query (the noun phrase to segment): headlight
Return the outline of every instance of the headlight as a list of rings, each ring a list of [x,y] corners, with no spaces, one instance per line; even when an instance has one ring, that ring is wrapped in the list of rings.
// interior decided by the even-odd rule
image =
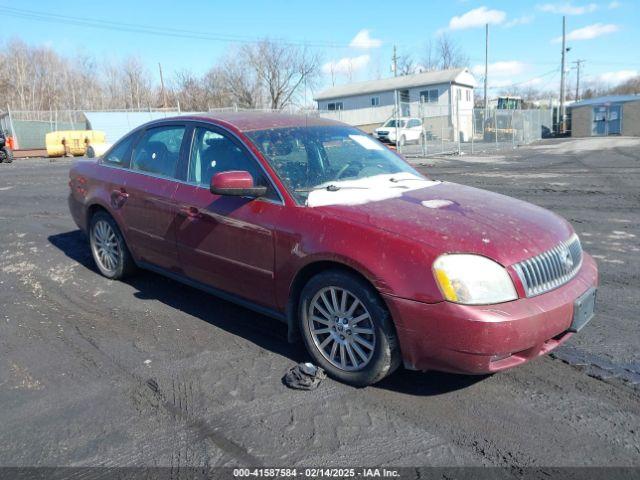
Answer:
[[[433,265],[434,276],[446,300],[457,303],[473,305],[498,303],[515,300],[517,296],[513,283],[506,269],[497,263],[483,256],[468,254],[447,254],[437,258]]]

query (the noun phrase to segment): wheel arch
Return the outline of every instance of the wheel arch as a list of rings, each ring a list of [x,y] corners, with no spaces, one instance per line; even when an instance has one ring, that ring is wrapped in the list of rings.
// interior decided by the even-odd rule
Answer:
[[[87,227],[87,234],[90,227],[91,218],[99,211],[103,211],[109,215],[114,218],[110,211],[101,204],[96,202],[92,204],[87,207],[86,219],[85,219]]]
[[[382,303],[389,312],[395,327],[390,310],[384,298],[375,284],[370,278],[357,268],[352,265],[335,260],[331,260],[320,259],[311,262],[302,267],[296,274],[289,288],[289,295],[286,308],[286,314],[288,329],[288,341],[292,343],[296,342],[300,337],[299,327],[297,320],[298,309],[301,292],[310,279],[322,272],[329,270],[336,270],[345,272],[355,276],[371,287]]]

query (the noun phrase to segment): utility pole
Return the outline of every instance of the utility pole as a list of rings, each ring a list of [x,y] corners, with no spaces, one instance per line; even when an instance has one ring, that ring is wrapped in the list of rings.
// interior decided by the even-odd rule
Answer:
[[[563,16],[562,21],[562,41],[561,64],[560,97],[560,114],[559,133],[564,133],[565,129],[565,124],[564,126],[565,118],[565,64],[566,42],[566,18],[567,17]]]
[[[392,67],[394,75],[395,78],[397,75],[397,50],[395,45],[394,44],[393,48]]]
[[[488,59],[489,37],[489,26],[488,22],[485,26],[485,62],[484,85],[484,103],[485,117],[488,106],[487,90],[488,86]]]
[[[163,74],[162,69],[160,61],[158,64],[159,70],[160,79],[161,87],[162,100],[163,104],[163,108],[167,108],[166,95],[164,83],[163,78]]]
[[[584,61],[586,60],[580,59],[573,62],[572,63],[576,64],[577,75],[576,80],[576,84],[575,101],[577,101],[580,99],[579,96],[580,75],[581,64],[586,62]]]

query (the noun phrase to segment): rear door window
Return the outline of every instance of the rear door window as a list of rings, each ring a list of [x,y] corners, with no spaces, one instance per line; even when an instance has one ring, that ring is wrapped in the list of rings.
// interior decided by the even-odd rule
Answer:
[[[103,157],[102,162],[109,165],[118,166],[128,168],[131,156],[131,148],[135,135],[130,135],[123,139],[117,144]]]
[[[155,127],[147,130],[137,144],[134,150],[131,169],[167,177],[175,177],[182,143],[186,127],[184,126],[173,125],[169,126]]]

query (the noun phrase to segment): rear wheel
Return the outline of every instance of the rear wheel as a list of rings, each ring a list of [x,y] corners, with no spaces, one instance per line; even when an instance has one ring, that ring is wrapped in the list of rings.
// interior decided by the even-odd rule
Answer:
[[[123,237],[117,225],[111,216],[107,212],[100,211],[92,216],[90,224],[89,237],[92,254],[97,267],[102,275],[110,279],[116,280],[124,278],[135,271],[135,264],[127,247]]]
[[[400,354],[395,333],[389,313],[376,291],[360,278],[347,272],[332,270],[320,274],[312,278],[302,291],[299,309],[300,325],[306,347],[316,363],[326,370],[329,375],[341,381],[357,386],[365,386],[375,383],[394,371],[400,365]]]

